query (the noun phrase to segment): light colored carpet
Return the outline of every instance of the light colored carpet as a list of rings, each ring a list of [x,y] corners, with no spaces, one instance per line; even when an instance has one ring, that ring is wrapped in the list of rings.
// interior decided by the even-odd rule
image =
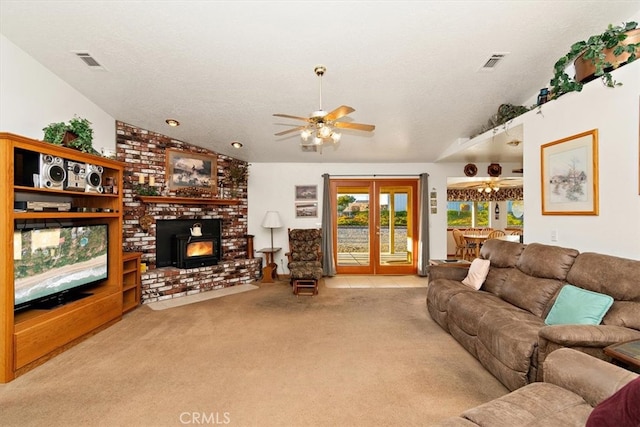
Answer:
[[[203,301],[248,291],[258,289],[258,286],[247,284],[242,284],[234,286],[208,291],[176,298],[168,299],[147,304],[148,307],[154,310],[163,310],[169,308],[177,307]]]
[[[417,287],[426,288],[428,282],[426,277],[420,277],[416,275],[344,275],[340,274],[333,277],[326,277],[322,279],[326,287],[333,288],[406,288]]]
[[[507,393],[506,389],[454,340],[429,318],[425,305],[426,288],[336,289],[321,285],[318,296],[294,296],[287,282],[259,285],[259,289],[159,311],[143,306],[125,315],[123,320],[0,388],[0,426],[178,426],[186,424],[226,424],[234,426],[425,426]]]

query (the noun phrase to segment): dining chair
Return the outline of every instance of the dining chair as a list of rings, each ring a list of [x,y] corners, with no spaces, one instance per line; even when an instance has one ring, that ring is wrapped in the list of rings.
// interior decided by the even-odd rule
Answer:
[[[493,230],[487,235],[487,239],[493,239],[504,236],[507,234],[502,230]]]
[[[475,244],[471,244],[467,242],[463,235],[463,231],[457,229],[453,229],[452,232],[455,244],[456,244],[456,250],[455,257],[460,256],[462,260],[466,260],[471,257],[475,250]]]

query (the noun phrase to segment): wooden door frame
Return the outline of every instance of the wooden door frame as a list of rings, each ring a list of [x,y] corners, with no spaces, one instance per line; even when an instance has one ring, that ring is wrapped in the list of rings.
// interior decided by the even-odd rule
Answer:
[[[377,178],[361,178],[347,179],[339,178],[330,180],[332,223],[334,228],[333,239],[334,257],[339,274],[417,274],[418,205],[417,201],[419,184],[418,179],[398,178]],[[338,242],[337,223],[338,215],[336,205],[339,187],[353,187],[367,189],[369,197],[369,264],[365,266],[338,266]],[[379,209],[379,193],[381,187],[397,187],[410,187],[411,195],[407,201],[408,205],[407,210],[413,214],[409,224],[408,218],[407,231],[413,237],[411,251],[413,255],[411,264],[399,266],[384,266],[380,265]]]

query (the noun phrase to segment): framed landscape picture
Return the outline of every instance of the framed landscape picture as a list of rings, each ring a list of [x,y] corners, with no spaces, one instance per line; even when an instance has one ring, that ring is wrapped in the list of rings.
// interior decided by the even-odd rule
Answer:
[[[559,140],[545,144],[541,146],[541,177],[542,215],[598,215],[598,129],[588,131]]]
[[[215,156],[205,155],[178,150],[168,149],[167,154],[166,181],[170,190],[177,190],[183,188],[193,187],[203,190],[207,190],[214,196],[217,191],[217,182],[216,163],[217,161]]]
[[[318,206],[317,202],[305,202],[301,203],[295,203],[295,214],[296,218],[314,218],[318,217]]]
[[[295,201],[302,201],[317,200],[318,194],[317,185],[295,185]]]

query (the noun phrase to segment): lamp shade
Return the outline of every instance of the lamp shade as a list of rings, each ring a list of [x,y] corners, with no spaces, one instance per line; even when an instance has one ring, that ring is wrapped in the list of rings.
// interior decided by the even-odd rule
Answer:
[[[262,227],[267,228],[273,229],[274,228],[279,228],[283,226],[279,216],[279,213],[276,211],[267,211],[264,218],[262,223]]]

